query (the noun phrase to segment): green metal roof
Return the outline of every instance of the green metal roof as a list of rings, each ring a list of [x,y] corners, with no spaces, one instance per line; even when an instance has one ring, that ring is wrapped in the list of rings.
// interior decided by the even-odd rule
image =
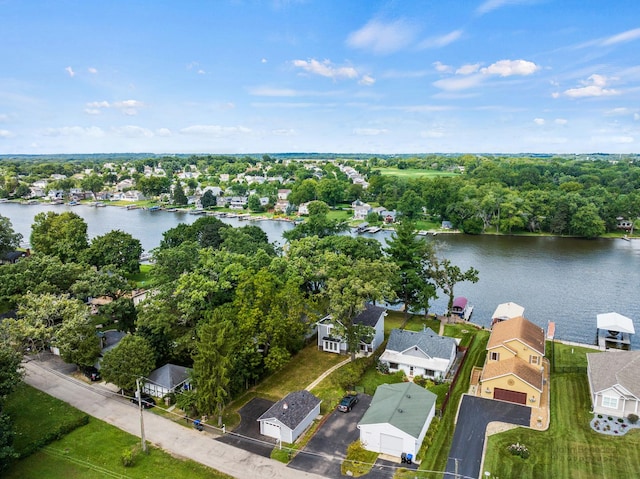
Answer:
[[[437,396],[431,392],[410,382],[405,382],[394,384],[385,384],[378,386],[369,408],[358,425],[388,423],[414,437],[418,437],[432,408],[436,402]]]

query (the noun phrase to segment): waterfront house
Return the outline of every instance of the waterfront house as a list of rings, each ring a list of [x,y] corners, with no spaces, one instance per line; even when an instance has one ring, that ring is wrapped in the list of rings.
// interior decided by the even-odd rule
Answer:
[[[360,342],[359,353],[366,355],[372,354],[382,343],[384,339],[384,319],[387,313],[386,309],[381,307],[370,304],[366,304],[365,309],[352,319],[352,323],[371,327],[373,332],[371,338],[362,338]],[[348,351],[348,347],[344,338],[336,332],[336,327],[330,315],[325,317],[316,323],[318,327],[317,334],[318,348],[324,351],[340,354],[346,354]]]
[[[497,399],[527,405],[539,404],[543,390],[544,376],[543,359],[545,352],[545,334],[543,329],[522,317],[517,317],[509,320],[496,323],[493,327],[487,346],[487,355],[478,386],[478,392],[480,396],[490,399]]]
[[[630,414],[640,415],[640,376],[638,372],[640,368],[640,351],[614,351],[606,352],[590,353],[586,355],[588,364],[587,372],[592,403],[594,413],[619,417],[624,417]]]
[[[359,200],[357,200],[351,203],[354,212],[353,219],[356,220],[364,220],[367,216],[367,215],[373,211],[372,207],[370,205]]]
[[[25,251],[10,251],[6,252],[0,256],[0,265],[7,264],[14,264],[23,259],[29,256],[30,254],[29,250]]]
[[[141,192],[137,190],[131,190],[124,193],[124,198],[122,198],[126,201],[133,202],[142,201],[146,199],[142,192]]]
[[[302,216],[304,215],[308,215],[309,213],[308,206],[310,202],[306,202],[299,205],[298,210],[298,215]]]
[[[278,199],[278,200],[274,206],[274,210],[275,212],[279,212],[286,213],[287,209],[289,208],[290,204],[288,200]]]
[[[279,442],[292,443],[306,430],[316,417],[320,416],[320,408],[321,400],[306,390],[291,392],[284,398],[277,402],[258,418],[261,434],[277,439]]]
[[[411,454],[414,458],[420,448],[430,424],[435,414],[435,405],[437,396],[431,392],[410,382],[391,384],[381,384],[376,390],[370,406],[356,427],[360,430],[360,441],[364,449],[382,454],[386,454],[399,458],[404,454]]]
[[[380,362],[388,364],[389,372],[403,371],[411,379],[417,376],[421,376],[432,379],[444,379],[447,375],[455,360],[457,351],[457,344],[455,339],[439,335],[429,328],[419,332],[399,329],[393,329],[389,337],[385,351],[380,358]]]
[[[289,195],[290,194],[292,190],[290,189],[279,189],[277,192],[277,196],[278,200],[287,200]]]

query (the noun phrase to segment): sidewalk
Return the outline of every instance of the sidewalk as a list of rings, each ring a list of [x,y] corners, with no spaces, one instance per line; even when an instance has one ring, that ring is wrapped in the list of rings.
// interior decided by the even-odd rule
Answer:
[[[286,479],[320,479],[322,476],[291,469],[279,462],[227,445],[193,429],[186,428],[151,412],[143,411],[145,435],[148,442],[174,455],[193,460],[239,479],[271,478]],[[111,393],[98,387],[88,385],[50,369],[36,361],[25,362],[25,382],[30,385],[122,430],[140,438],[140,418],[138,409],[131,404],[112,397]]]

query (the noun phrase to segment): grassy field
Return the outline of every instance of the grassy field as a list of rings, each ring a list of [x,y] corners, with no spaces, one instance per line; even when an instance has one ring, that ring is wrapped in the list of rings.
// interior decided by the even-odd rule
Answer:
[[[150,264],[140,264],[140,272],[136,274],[132,275],[128,275],[128,279],[135,282],[138,288],[143,288],[149,284],[151,279],[150,273],[153,266]]]
[[[585,374],[577,373],[555,374],[551,380],[551,424],[548,431],[540,432],[519,428],[490,437],[484,467],[485,471],[491,471],[493,477],[516,477],[520,479],[555,478],[570,478],[574,479],[638,477],[640,458],[640,431],[634,430],[621,437],[606,436],[592,431],[588,423],[593,416],[589,413],[590,403],[588,381]],[[530,457],[524,460],[509,453],[506,447],[516,442],[524,444],[530,450]]]
[[[546,355],[549,359],[551,364],[555,365],[557,372],[581,372],[579,371],[562,371],[563,368],[574,368],[583,369],[586,373],[587,363],[587,359],[586,354],[591,353],[598,353],[599,350],[594,349],[568,345],[556,342],[554,344],[547,340],[546,347]]]
[[[81,479],[121,478],[144,478],[157,477],[158,471],[171,471],[170,478],[218,479],[230,477],[191,461],[179,460],[158,449],[151,448],[149,455],[137,454],[132,467],[123,467],[122,456],[125,451],[135,450],[140,443],[139,439],[101,421],[89,417],[88,422],[29,456],[14,463],[1,477],[8,479]],[[11,416],[17,433],[14,444],[17,452],[28,450],[31,443],[42,441],[51,432],[86,416],[84,413],[58,400],[22,383],[7,399],[6,410]]]
[[[393,167],[387,168],[374,168],[380,170],[381,174],[385,176],[394,176],[410,178],[424,177],[425,176],[430,177],[434,177],[439,176],[446,177],[455,176],[455,174],[450,172],[446,172],[433,170],[415,169],[400,169]]]

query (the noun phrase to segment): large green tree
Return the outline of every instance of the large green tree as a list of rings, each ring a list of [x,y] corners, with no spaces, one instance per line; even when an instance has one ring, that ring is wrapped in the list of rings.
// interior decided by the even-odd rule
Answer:
[[[451,263],[451,261],[447,259],[440,260],[436,259],[432,265],[432,273],[438,287],[446,294],[448,298],[447,315],[451,315],[454,299],[454,289],[457,284],[461,282],[467,281],[475,283],[479,280],[479,271],[472,267],[463,272],[460,267]]]
[[[140,257],[143,251],[141,243],[131,235],[120,230],[114,230],[104,235],[95,237],[84,254],[85,261],[90,264],[99,268],[108,265],[112,265],[128,273],[134,274],[139,272],[140,264]]]
[[[64,212],[59,214],[54,212],[43,212],[35,216],[30,239],[31,245],[37,253],[47,255],[58,256],[62,262],[77,261],[88,247],[87,224],[81,217],[72,212]]]
[[[51,344],[57,347],[63,360],[68,363],[73,363],[79,366],[91,366],[95,363],[101,352],[101,344],[94,325],[89,322],[85,312],[85,316],[79,315],[66,319],[56,330],[55,337]]]
[[[12,225],[9,219],[0,215],[0,258],[7,253],[16,249],[19,245],[22,239],[22,235],[14,232]]]
[[[348,225],[344,222],[328,218],[330,209],[327,204],[321,201],[311,201],[308,206],[309,216],[307,220],[293,229],[283,233],[284,238],[290,241],[306,237],[313,236],[323,237],[336,234],[347,229]]]
[[[155,352],[149,343],[145,338],[135,335],[126,335],[116,347],[105,353],[101,365],[101,372],[104,379],[109,382],[127,391],[133,391],[136,387],[136,379],[147,377],[155,366]]]

